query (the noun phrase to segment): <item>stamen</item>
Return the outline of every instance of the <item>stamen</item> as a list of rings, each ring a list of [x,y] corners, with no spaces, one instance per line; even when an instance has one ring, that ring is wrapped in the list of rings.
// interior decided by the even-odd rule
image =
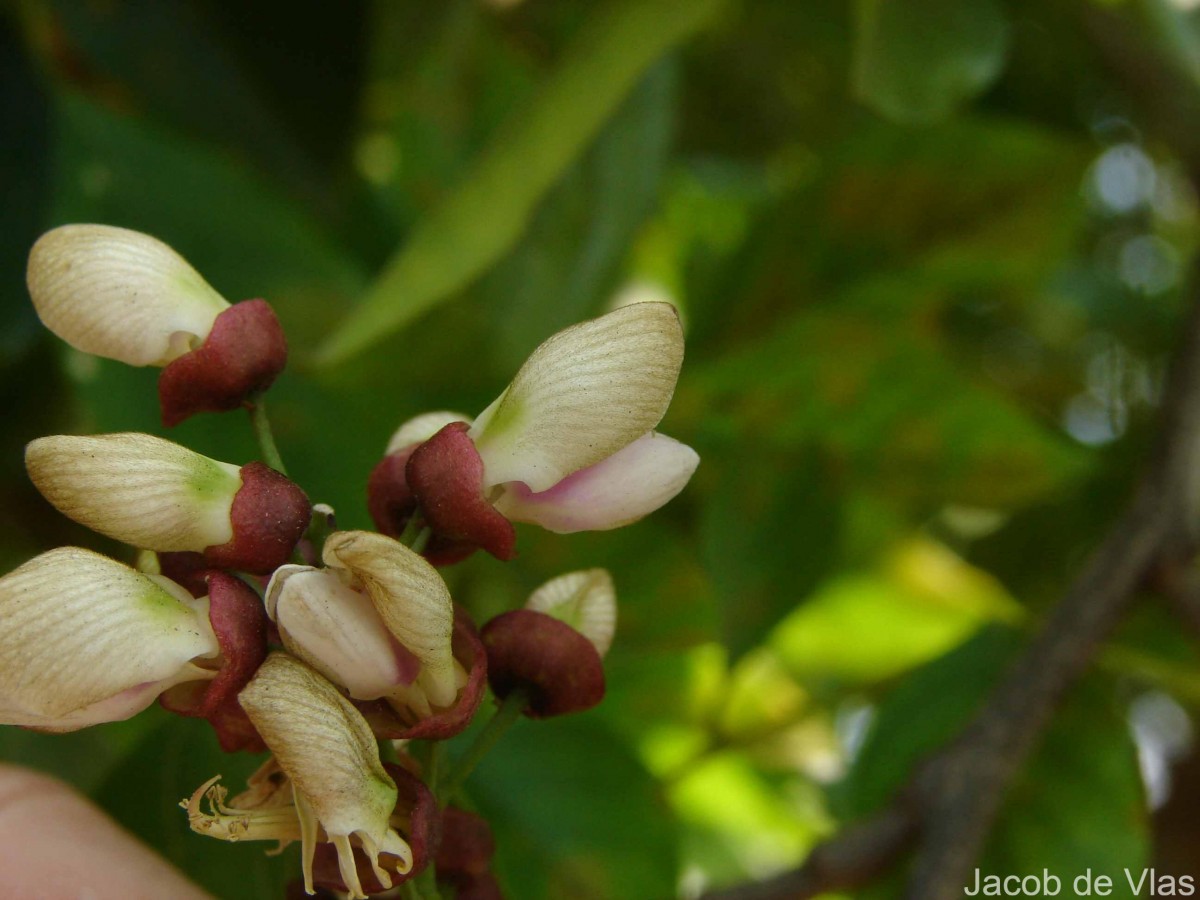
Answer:
[[[266,807],[255,809],[242,809],[226,805],[227,790],[218,783],[222,776],[218,775],[201,785],[190,798],[181,801],[180,806],[187,810],[189,825],[193,831],[226,841],[235,842],[243,840],[277,840],[281,849],[289,843],[301,838],[300,822],[294,805]],[[201,799],[207,800],[209,812],[201,810]]]

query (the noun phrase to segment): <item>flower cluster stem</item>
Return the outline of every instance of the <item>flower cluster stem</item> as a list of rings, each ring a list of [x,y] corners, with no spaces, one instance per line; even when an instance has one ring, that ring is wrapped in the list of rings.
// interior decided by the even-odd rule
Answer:
[[[265,463],[281,474],[286,475],[286,469],[276,445],[271,427],[262,399],[258,398],[247,402],[246,407],[249,413],[253,432],[261,454]]]
[[[524,690],[517,689],[508,695],[487,724],[455,764],[442,783],[440,796],[448,800],[460,789],[478,764],[517,720],[528,706],[528,697]]]

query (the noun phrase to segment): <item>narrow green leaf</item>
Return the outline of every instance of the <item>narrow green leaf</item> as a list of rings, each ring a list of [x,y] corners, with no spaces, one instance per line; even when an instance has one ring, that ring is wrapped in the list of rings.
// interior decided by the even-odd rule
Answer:
[[[851,87],[858,98],[885,117],[905,123],[921,123],[945,118],[964,102],[988,87],[1000,72],[1005,60],[1008,35],[1007,21],[997,0],[860,0]]]
[[[498,260],[522,235],[539,200],[589,143],[643,73],[661,55],[704,25],[721,5],[721,0],[620,0],[603,7],[584,26],[534,101],[504,125],[461,186],[430,214],[391,259],[357,308],[318,353],[318,361],[327,365],[343,361],[459,291]]]

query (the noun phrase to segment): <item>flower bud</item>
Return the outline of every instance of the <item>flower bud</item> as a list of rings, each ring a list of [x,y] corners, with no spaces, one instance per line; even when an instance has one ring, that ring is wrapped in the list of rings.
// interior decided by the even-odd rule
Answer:
[[[62,226],[43,235],[31,248],[26,281],[38,316],[49,329],[76,349],[136,366],[164,366],[195,348],[207,337],[217,316],[230,306],[174,249],[148,235],[117,227],[87,224]]]
[[[192,829],[224,840],[259,839],[302,843],[302,865],[306,891],[314,891],[313,865],[319,833],[335,847],[340,875],[351,897],[364,900],[366,896],[355,865],[354,847],[361,849],[376,879],[386,889],[393,884],[393,874],[407,874],[413,867],[412,847],[398,834],[391,821],[398,799],[397,786],[380,762],[374,736],[360,714],[328,681],[299,661],[283,653],[273,653],[239,696],[240,703],[274,755],[247,792],[225,806],[225,792],[213,779],[200,787],[185,804]],[[199,804],[207,796],[210,808],[206,814]]]
[[[219,645],[207,618],[207,600],[197,600],[165,578],[144,575],[96,553],[78,548],[60,548],[40,555],[0,579],[0,721],[47,731],[71,731],[97,723],[126,719],[148,706],[163,690],[183,682],[213,678],[214,672],[196,665],[196,660],[215,657]]]
[[[615,593],[609,573],[601,568],[565,574],[544,584],[531,595],[525,608],[504,613],[487,622],[480,634],[488,655],[488,679],[494,694],[502,700],[515,690],[523,690],[529,699],[525,714],[536,719],[585,710],[599,703],[606,691],[602,658],[611,644],[616,622]]]
[[[533,592],[526,603],[526,609],[545,613],[563,622],[582,634],[592,643],[599,655],[603,658],[610,648],[616,625],[615,587],[607,570],[598,568],[565,574],[547,582]]]
[[[269,386],[286,365],[287,342],[271,307],[258,298],[231,307],[186,261],[165,244],[148,235],[106,225],[66,225],[44,234],[31,250],[26,279],[35,308],[48,328],[77,349],[137,366],[166,366],[158,383],[164,424],[174,425],[196,412],[234,409]]]
[[[526,608],[501,614],[487,623],[480,634],[488,656],[488,680],[494,694],[502,700],[518,689],[527,695],[525,714],[536,719],[585,710],[599,703],[606,691],[602,658],[609,648],[615,626],[615,594],[610,576],[605,570],[597,569],[566,574],[546,583],[531,595]]]
[[[203,553],[209,565],[265,574],[285,562],[310,521],[310,504],[297,485],[259,462],[240,468],[202,456],[171,442],[145,434],[127,433],[99,436],[54,436],[37,439],[26,447],[26,466],[33,483],[56,508],[76,521],[117,540],[158,552],[189,551]]]

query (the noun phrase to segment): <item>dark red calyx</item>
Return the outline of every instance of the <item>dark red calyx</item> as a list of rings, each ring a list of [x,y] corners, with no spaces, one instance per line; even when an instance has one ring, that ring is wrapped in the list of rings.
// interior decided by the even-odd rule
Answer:
[[[208,576],[213,569],[200,553],[188,551],[157,552],[160,574],[185,588],[195,597],[199,598],[208,594]]]
[[[462,422],[452,422],[411,452],[406,469],[406,479],[426,522],[438,537],[483,548],[497,558],[506,561],[514,558],[516,535],[513,525],[486,500],[483,491],[484,467],[482,459],[467,433],[469,425]]]
[[[265,575],[286,562],[311,521],[311,505],[306,495],[294,482],[260,462],[252,462],[241,468],[242,486],[233,500],[230,515],[234,535],[226,544],[210,546],[202,554],[210,566]]]
[[[267,390],[286,365],[288,348],[285,335],[270,305],[261,298],[235,304],[218,315],[208,336],[199,347],[169,363],[161,372],[158,385],[163,423],[170,428],[198,412],[219,412],[239,408],[248,398]]]
[[[240,579],[221,571],[208,571],[209,618],[221,652],[220,663],[216,677],[209,681],[188,682],[169,689],[159,698],[162,707],[182,715],[205,718],[213,725],[222,749],[229,753],[237,751],[262,752],[267,748],[238,702],[237,696],[257,670],[267,655],[267,618],[259,596]]]
[[[373,469],[368,479],[367,495],[368,509],[379,532],[398,539],[417,510],[417,501],[407,483],[406,468],[409,457],[418,445],[414,445],[384,457]],[[421,554],[434,566],[446,566],[462,561],[474,553],[477,547],[469,542],[456,541],[434,533]]]
[[[413,445],[405,449],[385,456],[371,471],[367,484],[367,500],[368,510],[379,532],[394,538],[399,538],[417,508],[417,501],[408,485],[405,471],[410,455],[417,445]]]
[[[452,654],[468,673],[467,682],[459,692],[452,706],[442,709],[435,708],[433,715],[416,721],[405,721],[394,708],[382,700],[368,701],[353,701],[362,713],[376,736],[382,739],[400,740],[413,739],[440,740],[450,737],[464,730],[471,721],[481,702],[487,677],[487,657],[477,629],[466,611],[456,606],[452,642]]]
[[[412,850],[412,867],[408,873],[401,874],[396,871],[397,858],[385,854],[380,857],[381,867],[393,875],[393,885],[400,884],[418,875],[425,869],[440,839],[441,829],[441,814],[435,797],[421,781],[401,766],[393,763],[384,763],[384,768],[396,783],[398,797],[394,813],[407,818],[410,826],[400,833]],[[348,891],[341,877],[336,849],[332,843],[317,844],[313,865],[313,881],[316,886],[336,891]],[[376,894],[387,890],[377,878],[369,861],[359,848],[355,847],[354,858],[359,878],[365,894]]]
[[[442,811],[442,839],[435,858],[438,880],[450,882],[461,876],[480,876],[488,871],[495,852],[495,843],[489,823],[479,815],[451,806]]]
[[[594,645],[583,635],[562,621],[540,612],[519,608],[495,617],[482,628],[481,637],[488,656],[488,679],[494,694],[502,700],[515,690],[522,689],[528,694],[529,702],[525,714],[533,718],[544,718],[588,709],[599,703],[606,691],[602,660]]]

